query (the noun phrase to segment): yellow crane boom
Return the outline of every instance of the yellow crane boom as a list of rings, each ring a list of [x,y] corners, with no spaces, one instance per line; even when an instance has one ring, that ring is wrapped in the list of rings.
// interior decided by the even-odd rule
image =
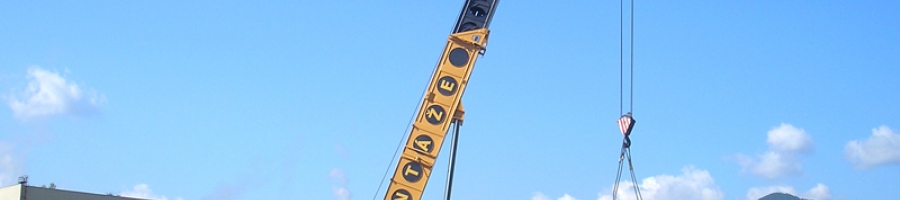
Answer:
[[[461,99],[466,87],[477,57],[484,53],[490,31],[487,29],[499,0],[467,0],[460,14],[459,20],[448,40],[421,104],[409,135],[387,190],[384,200],[420,200],[430,176],[444,139],[450,127],[451,122],[462,119],[462,113]]]

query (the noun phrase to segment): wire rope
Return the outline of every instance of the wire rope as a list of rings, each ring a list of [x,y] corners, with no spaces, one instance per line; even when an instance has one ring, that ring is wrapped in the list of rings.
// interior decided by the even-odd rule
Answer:
[[[623,1],[625,0],[620,0],[620,115],[624,114],[623,109],[623,78],[624,80],[623,71],[624,66],[623,61],[624,53],[624,32],[623,34],[624,29],[623,16],[624,12]]]
[[[617,196],[619,184],[619,181],[621,177],[622,168],[623,164],[623,158],[625,154],[624,154],[625,149],[624,148],[620,151],[622,151],[620,155],[619,163],[617,171],[617,175],[615,181],[613,189],[613,199],[615,200]]]
[[[634,71],[634,17],[634,0],[631,0],[631,10],[630,15],[631,13],[630,21],[631,19],[630,32],[631,36],[630,37],[630,72],[630,96],[629,101],[630,99],[629,108],[629,112],[633,112],[633,91],[634,85],[633,87]]]
[[[633,167],[631,159],[631,153],[629,148],[627,151],[628,156],[630,175],[631,173],[632,185],[633,185],[636,197],[638,200],[642,200],[643,199],[641,193],[640,194],[640,189],[637,181],[636,176],[634,173]]]
[[[634,170],[630,149],[630,141],[628,141],[628,134],[630,133],[623,132],[624,135],[623,144],[620,155],[616,178],[612,193],[613,200],[617,200],[624,161],[627,158],[630,176],[636,199],[643,200]],[[631,0],[630,6],[629,57],[629,116],[633,112],[634,82],[634,0]],[[620,114],[624,114],[624,41],[624,0],[620,0]]]

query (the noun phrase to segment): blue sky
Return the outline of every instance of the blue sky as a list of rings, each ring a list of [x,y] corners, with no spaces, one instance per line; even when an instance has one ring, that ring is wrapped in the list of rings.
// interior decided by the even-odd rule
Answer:
[[[158,199],[381,199],[385,189],[377,190],[403,136],[463,2],[455,1],[330,1],[274,2],[168,1],[4,2],[0,8],[0,164],[0,185],[14,184],[17,177],[28,174],[31,185],[56,184],[59,188]],[[900,196],[900,105],[900,18],[898,1],[845,2],[841,1],[659,1],[635,3],[633,115],[637,121],[632,138],[635,169],[645,199],[751,199],[777,191],[818,199],[887,199]],[[614,121],[619,118],[619,1],[575,1],[569,2],[501,1],[492,23],[487,54],[478,61],[465,94],[466,122],[461,131],[453,199],[593,200],[609,198],[614,182],[621,136]],[[424,194],[426,199],[439,199],[443,195],[449,148],[445,147]]]

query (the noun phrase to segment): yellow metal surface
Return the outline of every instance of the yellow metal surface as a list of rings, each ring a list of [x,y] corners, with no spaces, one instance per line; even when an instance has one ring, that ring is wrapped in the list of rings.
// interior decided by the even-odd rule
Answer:
[[[489,33],[489,29],[479,29],[470,31],[451,34],[428,87],[428,91],[424,98],[400,158],[384,199],[389,200],[417,200],[421,197],[428,180],[446,134],[454,118],[461,120],[462,114],[461,99],[478,56],[483,54]]]
[[[423,192],[407,186],[398,184],[398,183],[392,181],[390,188],[394,188],[394,190],[386,195],[385,199],[394,200],[417,200],[421,199],[421,195]]]
[[[457,121],[461,126],[464,120],[465,111],[464,111],[462,102],[461,101],[459,105],[457,108],[455,114],[454,112],[453,120]]]

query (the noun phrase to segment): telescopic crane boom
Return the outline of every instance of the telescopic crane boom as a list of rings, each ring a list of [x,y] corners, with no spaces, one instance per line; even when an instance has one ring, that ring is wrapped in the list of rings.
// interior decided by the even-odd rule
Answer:
[[[488,28],[495,9],[499,0],[466,0],[456,24],[451,33],[418,111],[410,133],[387,189],[385,200],[420,200],[425,187],[433,168],[443,141],[450,127],[451,122],[461,123],[462,113],[461,99],[466,87],[477,57],[484,54],[489,32]]]

